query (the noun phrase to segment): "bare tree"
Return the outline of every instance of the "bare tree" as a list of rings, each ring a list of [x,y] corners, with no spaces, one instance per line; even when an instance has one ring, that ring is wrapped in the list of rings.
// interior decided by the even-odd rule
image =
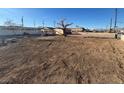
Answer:
[[[67,34],[67,32],[66,31],[68,26],[72,25],[74,23],[65,23],[65,20],[67,19],[62,19],[58,24],[61,28],[63,30],[63,34],[66,38]]]
[[[18,29],[18,25],[17,24],[13,22],[14,21],[9,19],[5,21],[4,24],[5,26],[9,26],[7,28],[12,31],[13,31],[14,35],[16,35],[16,30]]]
[[[7,26],[16,26],[16,23],[13,22],[13,20],[8,20],[4,22],[4,25]]]

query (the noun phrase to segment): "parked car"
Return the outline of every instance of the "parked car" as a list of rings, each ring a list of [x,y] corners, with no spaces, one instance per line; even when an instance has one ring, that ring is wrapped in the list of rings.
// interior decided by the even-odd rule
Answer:
[[[17,39],[15,38],[9,38],[11,39],[7,39],[6,42],[9,43],[16,43],[17,41]]]

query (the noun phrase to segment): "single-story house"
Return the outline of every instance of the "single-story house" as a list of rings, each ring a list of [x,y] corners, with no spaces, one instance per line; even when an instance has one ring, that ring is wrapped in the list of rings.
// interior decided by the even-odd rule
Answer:
[[[45,27],[41,29],[41,32],[43,32],[43,35],[47,36],[48,35],[55,35],[56,34],[54,30],[54,28],[49,27]]]
[[[55,28],[54,30],[56,35],[63,35],[63,30],[58,28]]]

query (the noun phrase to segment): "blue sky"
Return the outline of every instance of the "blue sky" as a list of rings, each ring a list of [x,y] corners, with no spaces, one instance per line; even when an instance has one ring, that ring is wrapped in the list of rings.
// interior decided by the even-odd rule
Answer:
[[[114,15],[115,9],[113,8],[0,8],[0,25],[3,25],[4,23],[7,19],[11,19],[12,20],[18,24],[21,24],[21,18],[23,15],[24,19],[24,26],[33,26],[33,23],[35,20],[36,26],[42,26],[42,22],[44,19],[45,25],[49,26],[53,26],[54,21],[58,22],[60,19],[65,18],[67,19],[67,22],[71,22],[73,23],[72,27],[75,27],[76,25],[87,28],[104,28],[109,27],[110,21],[110,20],[112,17],[114,22]],[[124,27],[124,9],[118,9],[118,24],[116,24],[120,27]]]

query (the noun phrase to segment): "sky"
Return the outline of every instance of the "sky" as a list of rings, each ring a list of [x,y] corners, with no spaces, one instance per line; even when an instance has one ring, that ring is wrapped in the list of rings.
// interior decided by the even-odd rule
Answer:
[[[75,26],[83,27],[91,29],[102,28],[102,29],[107,28],[109,28],[110,24],[110,20],[112,17],[113,21],[113,25],[114,23],[115,9],[113,8],[0,8],[0,25],[3,25],[6,20],[14,20],[12,21],[18,24],[21,24],[21,19],[23,15],[24,21],[24,26],[34,26],[34,21],[36,26],[36,27],[41,26],[42,26],[43,20],[45,25],[50,27],[54,26],[55,21],[57,24],[62,18],[66,18],[66,22],[68,23],[72,23],[74,24],[70,27],[77,27]],[[124,27],[124,9],[120,9],[122,8],[118,9],[118,19],[117,26],[122,27]]]

